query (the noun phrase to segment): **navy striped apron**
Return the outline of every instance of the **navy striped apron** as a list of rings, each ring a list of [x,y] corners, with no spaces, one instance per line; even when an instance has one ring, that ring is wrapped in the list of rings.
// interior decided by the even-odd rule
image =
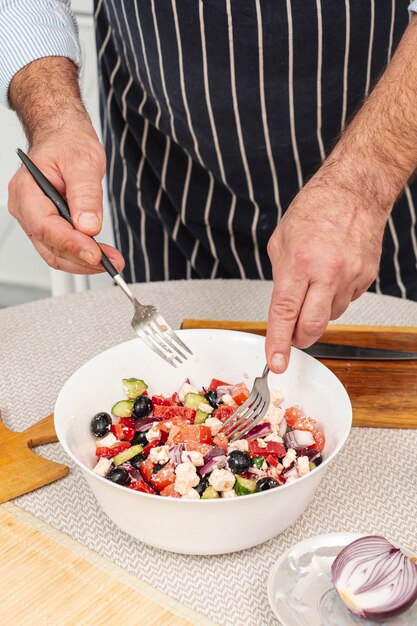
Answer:
[[[126,260],[125,278],[130,282],[189,278],[272,278],[266,244],[278,221],[303,184],[314,173],[387,64],[408,23],[407,0],[97,0],[95,13],[104,144],[108,158],[107,175],[116,241]],[[387,225],[379,274],[372,290],[417,300],[416,183],[408,185],[394,209]]]

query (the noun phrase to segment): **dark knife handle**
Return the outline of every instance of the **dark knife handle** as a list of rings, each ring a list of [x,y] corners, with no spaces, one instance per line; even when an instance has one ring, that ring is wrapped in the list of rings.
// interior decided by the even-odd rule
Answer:
[[[17,148],[17,153],[19,157],[25,165],[39,187],[44,193],[53,203],[61,216],[72,225],[73,224],[68,204],[58,191],[27,155],[21,150]],[[101,249],[101,263],[104,268],[113,279],[118,273],[118,272],[105,253]],[[92,237],[93,241],[96,240]]]

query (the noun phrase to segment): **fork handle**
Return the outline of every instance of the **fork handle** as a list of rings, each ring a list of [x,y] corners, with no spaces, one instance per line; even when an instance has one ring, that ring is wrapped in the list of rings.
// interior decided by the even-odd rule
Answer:
[[[24,164],[40,188],[44,193],[53,203],[61,216],[72,225],[73,224],[68,204],[58,191],[27,155],[21,150],[17,148],[17,154]],[[101,263],[104,268],[113,279],[118,273],[118,272],[105,253],[101,250]],[[101,247],[92,236],[92,238],[101,249]]]

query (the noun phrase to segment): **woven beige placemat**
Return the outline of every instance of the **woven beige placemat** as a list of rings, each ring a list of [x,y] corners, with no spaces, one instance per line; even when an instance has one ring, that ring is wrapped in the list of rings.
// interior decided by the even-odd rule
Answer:
[[[337,531],[378,532],[412,550],[417,551],[417,522],[416,507],[417,431],[354,429],[345,447],[327,473],[307,511],[290,529],[263,545],[244,552],[221,556],[200,557],[171,554],[140,544],[119,530],[102,514],[81,475],[57,444],[46,446],[39,450],[46,458],[67,463],[72,468],[68,477],[14,501],[17,505],[182,603],[224,626],[266,626],[277,623],[268,605],[266,587],[268,574],[277,557],[290,546],[308,536]],[[0,408],[6,425],[17,430],[25,428],[51,411],[60,388],[70,374],[89,358],[115,344],[133,337],[130,325],[131,305],[116,288],[50,299],[0,311],[0,340],[2,359],[0,373]],[[136,286],[135,291],[143,302],[156,304],[176,328],[184,317],[265,320],[272,284],[252,281],[180,281]],[[392,298],[364,294],[338,322],[397,325],[417,325],[417,304]]]

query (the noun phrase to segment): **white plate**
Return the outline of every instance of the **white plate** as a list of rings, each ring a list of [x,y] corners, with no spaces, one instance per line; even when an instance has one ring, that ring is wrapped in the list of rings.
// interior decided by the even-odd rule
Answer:
[[[369,626],[377,624],[376,622],[359,618],[350,613],[339,597],[331,581],[330,570],[333,560],[345,546],[363,535],[352,533],[333,533],[312,537],[293,546],[281,556],[272,569],[268,579],[268,598],[272,609],[283,626]],[[403,614],[377,623],[381,626],[417,626],[417,602]],[[408,556],[412,556],[407,550],[403,550]]]

